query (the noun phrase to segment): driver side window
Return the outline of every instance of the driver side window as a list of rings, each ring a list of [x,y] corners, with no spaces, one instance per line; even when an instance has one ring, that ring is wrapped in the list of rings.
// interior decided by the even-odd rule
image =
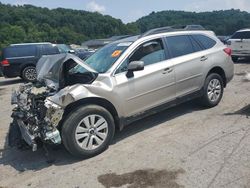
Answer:
[[[166,55],[165,53],[163,44],[162,39],[156,39],[144,43],[137,48],[122,64],[119,68],[116,73],[119,73],[127,71],[127,66],[130,62],[135,61],[143,61],[145,66],[156,63],[166,60]]]

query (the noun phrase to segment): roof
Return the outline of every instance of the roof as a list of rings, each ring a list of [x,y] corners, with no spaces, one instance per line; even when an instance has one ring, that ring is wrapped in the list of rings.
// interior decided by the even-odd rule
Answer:
[[[41,42],[39,43],[24,43],[12,44],[9,46],[16,46],[29,45],[38,45],[47,44],[51,44],[53,43],[45,42]]]
[[[246,29],[242,29],[238,31],[236,32],[239,32],[250,31],[250,28],[244,28]]]
[[[137,36],[133,36],[126,38],[116,41],[116,42],[120,42],[118,43],[123,42],[133,42],[139,39],[140,35],[135,35]]]
[[[109,43],[119,40],[129,37],[131,36],[129,35],[122,35],[118,36],[113,36],[109,38],[105,39],[95,39],[87,41],[82,43],[82,46],[103,46]]]
[[[130,35],[121,35],[117,36],[113,36],[108,39],[112,40],[118,40],[126,38],[132,36]]]
[[[82,42],[82,46],[101,46],[109,43],[113,41],[112,40],[106,39],[93,39],[95,40],[90,40],[83,43]]]

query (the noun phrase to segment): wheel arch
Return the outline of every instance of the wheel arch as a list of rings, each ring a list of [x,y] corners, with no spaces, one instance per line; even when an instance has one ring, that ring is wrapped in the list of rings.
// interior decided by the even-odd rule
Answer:
[[[121,130],[123,128],[123,124],[120,119],[117,111],[114,105],[109,101],[103,98],[93,97],[88,97],[90,98],[86,98],[78,100],[72,103],[71,103],[65,107],[64,112],[64,114],[61,123],[60,122],[59,127],[61,130],[62,123],[67,116],[69,115],[71,111],[81,106],[88,105],[98,105],[104,108],[110,112],[114,119],[116,128],[117,129]]]
[[[225,72],[226,71],[222,70],[224,69],[218,66],[211,68],[209,72],[207,73],[206,78],[212,73],[216,73],[220,75],[222,78],[224,87],[226,88],[227,84],[227,82]]]

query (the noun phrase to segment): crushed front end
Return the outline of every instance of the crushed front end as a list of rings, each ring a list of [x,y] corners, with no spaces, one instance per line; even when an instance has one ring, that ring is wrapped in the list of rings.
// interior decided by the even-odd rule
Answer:
[[[38,86],[29,82],[28,84],[23,84],[19,86],[19,89],[13,91],[12,95],[11,102],[14,107],[12,115],[13,121],[10,126],[9,139],[9,145],[13,147],[14,146],[18,146],[21,142],[25,141],[29,146],[31,146],[33,151],[36,151],[38,143],[61,144],[61,138],[60,133],[58,129],[58,125],[62,117],[64,110],[59,106],[51,102],[46,98],[54,94],[53,90],[45,86]]]
[[[91,84],[96,78],[98,74],[90,67],[77,57],[70,54],[59,54],[57,55],[43,56],[38,62],[36,67],[37,73],[37,80],[35,83],[21,84],[17,90],[13,91],[11,104],[15,106],[14,107],[12,115],[13,121],[10,126],[9,135],[9,145],[13,147],[22,147],[23,144],[31,146],[33,151],[37,150],[38,145],[42,140],[42,143],[57,144],[61,144],[61,137],[58,128],[66,107],[69,104],[85,96],[89,93],[83,85],[84,84]]]

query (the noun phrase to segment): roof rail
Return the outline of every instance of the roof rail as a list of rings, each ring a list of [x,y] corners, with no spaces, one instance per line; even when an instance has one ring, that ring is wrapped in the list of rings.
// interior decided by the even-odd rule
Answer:
[[[200,25],[187,25],[183,26],[169,26],[158,28],[152,29],[142,34],[141,34],[140,38],[143,37],[151,35],[156,34],[167,32],[182,31],[203,30],[205,30],[205,28]]]

